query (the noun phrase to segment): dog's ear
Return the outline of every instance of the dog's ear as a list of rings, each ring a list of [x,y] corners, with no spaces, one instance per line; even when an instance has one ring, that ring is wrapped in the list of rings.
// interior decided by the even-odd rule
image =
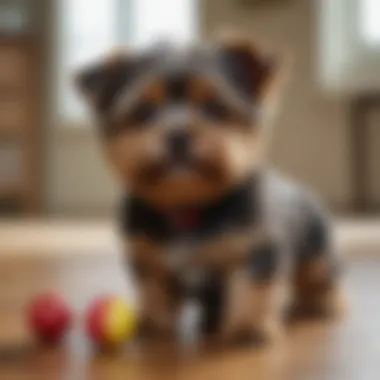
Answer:
[[[217,59],[223,72],[237,89],[246,96],[253,100],[262,98],[276,76],[281,64],[279,57],[272,55],[266,54],[248,38],[234,35],[226,36],[218,40],[217,47]]]
[[[107,112],[112,105],[118,94],[131,83],[135,74],[135,65],[125,52],[118,52],[112,54],[89,65],[84,67],[77,72],[74,79],[76,87],[85,97],[89,104],[96,112],[101,113]]]

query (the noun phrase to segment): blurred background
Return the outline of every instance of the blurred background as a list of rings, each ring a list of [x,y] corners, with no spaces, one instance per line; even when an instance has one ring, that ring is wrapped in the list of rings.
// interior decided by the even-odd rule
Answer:
[[[181,41],[191,41],[207,37],[225,28],[239,30],[261,41],[272,50],[290,52],[293,57],[291,75],[279,113],[271,149],[271,159],[277,167],[296,179],[320,192],[337,213],[375,212],[380,204],[380,127],[380,22],[380,3],[375,0],[75,0],[0,0],[0,215],[35,216],[103,216],[111,214],[117,203],[119,188],[104,164],[94,131],[80,101],[72,91],[71,74],[80,63],[87,61],[116,45],[142,46],[154,39],[166,37]]]
[[[90,61],[116,45],[144,46],[152,41],[167,37],[181,42],[196,41],[227,29],[240,31],[258,40],[270,51],[284,52],[292,57],[289,78],[277,117],[270,155],[273,165],[296,180],[320,193],[338,217],[336,222],[339,250],[350,258],[347,295],[353,300],[348,318],[332,330],[330,324],[298,331],[290,337],[285,347],[288,360],[281,364],[275,352],[273,360],[239,356],[217,362],[205,356],[205,366],[187,366],[189,379],[205,379],[218,372],[217,378],[230,380],[232,374],[259,373],[259,379],[332,379],[363,378],[378,378],[379,336],[379,297],[375,291],[380,285],[380,246],[379,221],[368,216],[377,216],[380,204],[380,0],[0,0],[0,379],[12,379],[53,378],[62,372],[65,378],[82,379],[81,375],[68,375],[82,370],[78,363],[84,359],[81,335],[74,331],[68,342],[77,350],[60,351],[48,357],[33,351],[31,357],[16,356],[14,347],[26,347],[31,335],[25,325],[25,308],[35,294],[47,289],[62,293],[79,316],[91,299],[105,292],[118,293],[133,300],[131,281],[119,260],[120,242],[113,229],[120,190],[103,160],[101,149],[89,116],[72,88],[72,73],[84,62]],[[130,363],[117,365],[112,359],[103,362],[109,374],[103,378],[163,379],[178,378],[178,365],[173,365],[175,377],[156,375],[157,365],[147,377],[140,375],[151,368]],[[91,369],[97,374],[101,363],[90,359]]]

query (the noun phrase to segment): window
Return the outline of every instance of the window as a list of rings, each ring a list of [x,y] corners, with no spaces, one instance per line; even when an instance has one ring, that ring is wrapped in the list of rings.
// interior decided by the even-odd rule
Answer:
[[[380,45],[380,4],[379,0],[361,0],[360,8],[360,27],[361,35],[366,43],[370,45]]]
[[[58,63],[59,79],[59,86],[58,108],[61,118],[65,121],[78,121],[85,117],[85,107],[76,94],[69,79],[72,72],[81,64],[97,57],[116,45],[124,44],[139,47],[152,41],[168,38],[172,40],[185,42],[195,38],[197,29],[196,0],[61,0],[59,12],[60,18],[60,47]]]
[[[320,46],[320,61],[319,68],[320,82],[324,90],[342,95],[356,95],[360,93],[366,93],[380,90],[380,0],[321,0]]]
[[[131,43],[135,45],[143,45],[154,38],[165,38],[169,37],[181,41],[187,41],[191,40],[195,37],[196,25],[196,21],[195,6],[196,0],[134,0],[133,8],[134,10],[132,23],[134,27],[132,29],[132,39]]]

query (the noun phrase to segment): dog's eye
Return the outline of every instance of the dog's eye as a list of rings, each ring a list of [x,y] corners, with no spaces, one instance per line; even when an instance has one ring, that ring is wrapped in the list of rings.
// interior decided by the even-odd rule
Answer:
[[[207,117],[218,121],[227,119],[230,117],[230,113],[228,108],[219,100],[214,98],[210,99],[208,99],[201,104],[201,109],[203,114]]]
[[[137,104],[130,114],[128,119],[131,124],[139,125],[143,124],[148,123],[156,116],[158,109],[157,105],[152,102],[145,102]]]

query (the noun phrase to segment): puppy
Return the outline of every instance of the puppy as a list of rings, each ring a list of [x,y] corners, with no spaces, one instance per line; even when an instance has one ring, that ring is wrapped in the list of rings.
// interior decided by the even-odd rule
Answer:
[[[180,48],[173,46],[155,46],[149,50],[133,54],[120,53],[83,69],[77,77],[77,85],[87,99],[96,118],[106,157],[127,190],[121,209],[121,225],[131,263],[142,295],[142,320],[145,331],[160,333],[172,331],[184,300],[192,296],[202,305],[203,313],[201,328],[205,334],[213,333],[224,342],[270,341],[281,329],[285,310],[316,315],[329,315],[337,311],[338,277],[338,259],[331,248],[330,228],[320,204],[304,191],[265,166],[265,151],[273,96],[277,94],[282,63],[264,53],[245,38],[236,37],[210,44]]]

